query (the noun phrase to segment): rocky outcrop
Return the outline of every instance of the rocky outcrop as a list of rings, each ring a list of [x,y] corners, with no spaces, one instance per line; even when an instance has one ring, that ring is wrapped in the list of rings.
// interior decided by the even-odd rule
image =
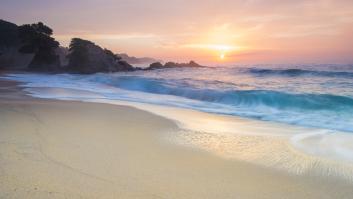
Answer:
[[[163,69],[164,67],[164,65],[159,62],[157,62],[150,64],[151,65],[147,68],[145,69],[148,70],[159,69]]]
[[[58,56],[55,51],[59,46],[59,42],[52,37],[53,33],[52,29],[41,22],[30,24],[25,24],[18,27],[17,32],[18,30],[18,37],[20,40],[21,46],[18,51],[25,54],[35,54],[31,62],[28,66],[28,69],[36,71],[42,71],[44,72],[57,70],[60,66],[60,61]]]
[[[0,69],[11,70],[26,70],[46,72],[63,72],[86,73],[107,72],[132,71],[136,69],[109,50],[100,47],[89,41],[76,38],[72,40],[70,48],[61,47],[57,41],[51,36],[54,30],[40,22],[33,24],[27,24],[19,26],[15,24],[2,20],[0,20]]]
[[[25,24],[20,26],[0,19],[0,69],[11,70],[28,70],[46,72],[62,72],[90,74],[100,72],[116,72],[142,70],[148,70],[170,68],[197,67],[203,67],[193,61],[186,63],[179,63],[169,62],[164,65],[152,58],[138,58],[129,56],[126,54],[115,54],[108,49],[104,49],[90,41],[77,38],[72,39],[71,43],[69,48],[61,47],[57,41],[52,37],[53,33],[52,29],[41,22],[32,24]],[[143,64],[154,61],[148,68],[133,67],[130,63],[139,64]]]
[[[163,69],[170,68],[193,68],[206,67],[201,65],[200,65],[193,61],[188,62],[190,63],[182,63],[168,62],[164,64],[164,65],[159,62],[152,63],[149,67],[144,69],[145,70]]]
[[[2,20],[0,20],[0,69],[15,70],[23,70],[27,68],[33,58],[34,54],[24,54],[19,52],[18,50],[21,46],[21,44],[20,40],[18,36],[18,26],[15,24]]]
[[[13,70],[24,70],[28,69],[28,66],[31,62],[34,56],[34,54],[24,54],[19,52],[18,50],[18,46],[11,46],[13,47],[9,47],[3,48],[5,47],[0,47],[1,48],[0,53],[0,69]]]
[[[90,74],[90,73],[105,72],[131,71],[135,70],[131,65],[124,61],[119,57],[112,53],[110,50],[104,49],[90,41],[78,38],[74,38],[71,42],[69,50],[68,58],[69,62],[67,68],[70,72]]]

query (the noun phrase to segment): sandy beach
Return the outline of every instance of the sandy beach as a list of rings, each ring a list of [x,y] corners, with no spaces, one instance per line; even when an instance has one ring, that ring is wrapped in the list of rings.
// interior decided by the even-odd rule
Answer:
[[[189,198],[294,198],[352,198],[353,194],[352,183],[343,179],[306,174],[296,175],[227,158],[221,157],[205,151],[170,143],[164,139],[166,134],[177,133],[179,128],[173,121],[151,113],[127,106],[82,102],[37,99],[27,96],[17,87],[16,83],[1,80],[0,97],[0,198]]]
[[[353,199],[353,0],[274,1],[268,0],[196,0],[192,1],[170,0],[76,0],[49,1],[45,0],[0,0],[0,199]]]

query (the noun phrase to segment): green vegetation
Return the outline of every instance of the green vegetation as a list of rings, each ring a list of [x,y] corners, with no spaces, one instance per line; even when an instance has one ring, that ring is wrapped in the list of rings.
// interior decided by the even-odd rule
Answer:
[[[78,38],[73,38],[71,41],[69,48],[69,53],[67,57],[69,60],[69,62],[68,69],[74,71],[81,71],[83,67],[87,66],[87,65],[89,61],[88,49],[88,45],[93,45],[93,43],[87,40],[85,40]]]
[[[18,27],[18,35],[22,45],[18,50],[22,53],[34,53],[34,57],[29,65],[29,69],[38,70],[49,70],[52,68],[57,68],[60,64],[59,58],[54,51],[59,47],[59,42],[55,41],[55,39],[51,37],[53,33],[52,29],[45,25],[41,22],[34,24],[28,24],[22,25]]]
[[[68,70],[71,72],[82,73],[86,73],[107,72],[130,71],[135,70],[132,66],[126,62],[121,60],[121,57],[115,54],[111,51],[107,49],[103,49],[97,45],[90,41],[77,38],[72,38],[69,49],[69,53],[67,57],[69,59]]]
[[[41,22],[30,24],[25,24],[20,26],[0,19],[0,65],[5,69],[15,69],[19,62],[23,65],[21,69],[28,69],[36,71],[57,72],[70,72],[87,74],[101,72],[115,72],[124,71],[147,70],[168,68],[181,67],[203,67],[192,61],[188,63],[179,63],[169,62],[163,65],[159,62],[154,63],[145,69],[134,67],[128,63],[125,59],[131,60],[137,62],[140,60],[153,60],[149,58],[142,58],[130,57],[125,54],[116,54],[107,49],[104,49],[90,41],[74,37],[71,41],[68,52],[59,47],[59,43],[52,37],[53,33],[52,29]],[[23,56],[24,54],[29,54],[26,59]],[[60,58],[62,63],[67,63],[67,65],[61,65]]]

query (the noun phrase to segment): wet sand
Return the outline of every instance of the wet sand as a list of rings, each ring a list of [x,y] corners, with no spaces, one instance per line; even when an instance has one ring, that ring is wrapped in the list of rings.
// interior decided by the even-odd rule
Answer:
[[[205,151],[170,143],[165,140],[165,135],[178,133],[179,127],[171,120],[132,107],[94,103],[35,99],[27,96],[12,82],[0,80],[0,198],[270,198],[353,198],[353,185],[343,179],[312,175],[295,175],[228,158],[224,158]]]

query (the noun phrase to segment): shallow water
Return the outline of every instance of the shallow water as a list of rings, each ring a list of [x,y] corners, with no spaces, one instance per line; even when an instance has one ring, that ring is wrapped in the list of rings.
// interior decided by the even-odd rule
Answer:
[[[114,104],[128,104],[160,115],[176,121],[182,130],[171,136],[173,141],[183,145],[192,146],[211,152],[226,158],[234,158],[299,174],[306,173],[339,176],[353,181],[353,120],[352,87],[353,83],[348,66],[342,66],[340,73],[337,65],[331,72],[327,69],[314,72],[314,68],[300,69],[273,69],[253,67],[188,69],[176,69],[108,74],[82,75],[60,74],[55,75],[33,74],[10,74],[6,78],[22,81],[28,92],[34,97],[68,100],[78,100]],[[212,114],[204,114],[198,111],[207,112]],[[218,115],[213,113],[219,113],[224,115]],[[342,72],[344,67],[346,72]]]
[[[288,65],[284,66],[278,65],[260,65],[258,66],[216,67],[198,69],[194,68],[182,69],[174,69],[147,71],[140,71],[128,73],[82,75],[71,75],[67,74],[51,75],[23,74],[9,75],[13,79],[26,82],[28,87],[41,87],[68,88],[94,92],[98,94],[105,99],[122,100],[188,108],[207,112],[233,115],[267,121],[271,121],[323,129],[353,132],[353,65]]]

